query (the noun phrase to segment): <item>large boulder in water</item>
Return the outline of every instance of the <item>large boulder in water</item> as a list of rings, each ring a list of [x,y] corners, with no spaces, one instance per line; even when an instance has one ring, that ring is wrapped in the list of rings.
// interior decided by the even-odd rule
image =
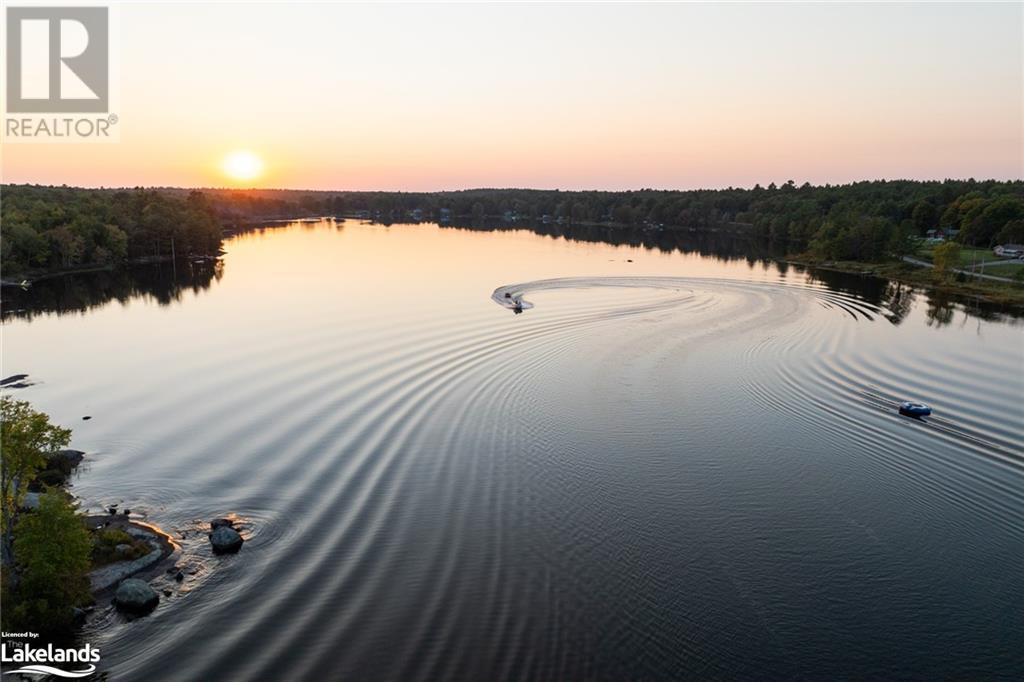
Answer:
[[[125,579],[118,587],[113,602],[116,607],[120,610],[139,615],[148,613],[154,609],[158,603],[159,597],[156,591],[152,589],[148,583],[139,579]]]
[[[231,553],[237,552],[241,547],[244,541],[240,534],[230,526],[218,526],[209,537],[213,547],[213,551],[218,554]]]
[[[74,471],[83,460],[85,453],[81,451],[69,449],[55,451],[47,454],[44,467],[29,484],[29,491],[40,492],[46,487],[63,486]]]

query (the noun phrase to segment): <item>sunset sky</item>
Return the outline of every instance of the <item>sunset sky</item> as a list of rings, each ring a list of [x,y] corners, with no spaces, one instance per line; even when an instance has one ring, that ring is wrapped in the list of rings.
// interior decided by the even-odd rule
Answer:
[[[787,181],[820,183],[882,178],[1022,178],[1022,4],[612,4],[365,5],[197,4],[120,5],[117,9],[120,141],[112,144],[3,144],[3,181],[92,186],[152,185],[425,190],[511,186],[573,189],[680,188],[739,186]],[[242,150],[249,165],[243,179],[225,174],[225,158]]]

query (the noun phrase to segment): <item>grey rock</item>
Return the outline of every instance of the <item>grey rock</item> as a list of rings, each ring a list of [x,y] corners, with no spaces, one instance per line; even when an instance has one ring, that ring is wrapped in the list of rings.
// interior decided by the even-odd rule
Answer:
[[[159,601],[159,596],[145,581],[137,579],[125,579],[118,587],[113,602],[118,609],[129,613],[140,615],[148,613],[154,609]]]
[[[213,551],[218,554],[237,552],[241,547],[244,541],[240,534],[232,528],[227,526],[220,526],[210,536],[210,540],[213,546]]]
[[[128,544],[119,544],[115,546],[115,553],[119,555],[124,556],[129,554],[133,551],[133,547]]]
[[[112,586],[126,578],[150,566],[160,560],[163,554],[162,549],[154,548],[150,553],[130,561],[121,561],[101,567],[90,572],[89,575],[91,590],[95,592]]]
[[[231,519],[223,518],[217,518],[210,521],[211,531],[215,530],[220,527],[226,527],[233,528],[234,523]]]
[[[48,468],[59,469],[67,475],[84,460],[85,453],[81,451],[70,449],[63,449],[50,453],[46,456]]]

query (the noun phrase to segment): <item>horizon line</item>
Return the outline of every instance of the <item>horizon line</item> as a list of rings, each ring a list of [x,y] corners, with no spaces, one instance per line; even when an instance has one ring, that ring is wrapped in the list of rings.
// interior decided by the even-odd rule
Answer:
[[[449,189],[416,190],[404,189],[348,189],[340,188],[328,189],[293,187],[254,187],[158,185],[81,185],[23,182],[7,182],[0,180],[0,187],[29,187],[62,188],[107,191],[142,190],[173,190],[235,192],[284,192],[438,194],[483,191],[510,191],[588,193],[679,192],[753,191],[759,187],[766,190],[771,184],[778,188],[792,182],[797,189],[806,186],[813,188],[838,188],[867,183],[884,183],[907,182],[924,184],[953,182],[996,183],[1024,183],[1024,176],[1006,179],[998,178],[953,177],[925,179],[905,178],[877,178],[835,183],[816,184],[809,181],[798,183],[790,178],[782,182],[770,181],[766,186],[756,182],[754,186],[736,186],[676,188],[652,187],[627,188],[623,189],[519,187],[514,186],[502,187],[484,186]]]

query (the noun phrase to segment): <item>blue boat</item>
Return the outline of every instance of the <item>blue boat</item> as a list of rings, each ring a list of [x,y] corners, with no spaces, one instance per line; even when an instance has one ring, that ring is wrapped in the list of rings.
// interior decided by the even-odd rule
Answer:
[[[900,413],[908,416],[921,417],[930,415],[932,411],[930,407],[926,404],[907,401],[900,403],[899,410]]]

